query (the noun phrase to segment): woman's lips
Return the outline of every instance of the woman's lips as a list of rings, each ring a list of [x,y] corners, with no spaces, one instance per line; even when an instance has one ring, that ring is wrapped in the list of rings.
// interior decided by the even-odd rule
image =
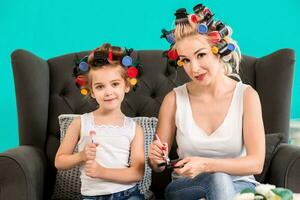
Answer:
[[[200,81],[202,81],[205,77],[207,73],[202,73],[204,74],[201,74],[197,76],[195,76],[196,79]]]

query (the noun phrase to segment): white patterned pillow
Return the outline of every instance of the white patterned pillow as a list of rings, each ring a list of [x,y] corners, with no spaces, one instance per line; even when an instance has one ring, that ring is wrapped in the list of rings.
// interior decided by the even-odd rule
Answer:
[[[81,196],[80,192],[80,188],[81,184],[80,177],[79,166],[74,168],[66,171],[60,170],[57,171],[56,181],[53,196],[52,194],[52,199],[56,199],[65,200],[65,199],[80,200]],[[144,134],[144,142],[145,146],[144,146],[146,161],[148,157],[148,150],[151,143],[156,130],[157,122],[157,118],[153,117],[149,118],[150,117],[136,117],[132,119],[141,125],[140,126],[143,128]],[[152,171],[147,162],[145,162],[145,171],[144,175],[143,180],[140,181],[138,186],[140,190],[145,196],[146,199],[150,199],[153,195],[149,189],[151,184]],[[62,141],[68,127],[75,117],[79,116],[81,115],[68,114],[64,114],[59,116],[60,134],[60,141]],[[77,145],[74,152],[78,152],[78,148]]]

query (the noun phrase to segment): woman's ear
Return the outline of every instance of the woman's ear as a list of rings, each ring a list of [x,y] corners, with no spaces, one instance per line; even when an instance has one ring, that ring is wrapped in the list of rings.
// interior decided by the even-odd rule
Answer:
[[[90,92],[90,96],[95,99],[95,96],[91,87]]]

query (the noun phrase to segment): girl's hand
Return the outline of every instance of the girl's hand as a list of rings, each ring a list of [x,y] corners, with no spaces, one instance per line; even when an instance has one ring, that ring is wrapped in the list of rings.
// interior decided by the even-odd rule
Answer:
[[[149,149],[149,158],[152,165],[157,166],[162,163],[167,161],[165,160],[165,155],[167,155],[168,149],[168,145],[167,143],[163,143],[163,144],[158,140],[154,140],[150,146]]]
[[[96,156],[96,148],[98,145],[99,144],[89,143],[91,144],[87,144],[84,148],[83,151],[80,152],[80,154],[82,158],[82,159],[84,162],[88,160],[94,160]]]
[[[88,160],[87,162],[86,160],[85,168],[85,172],[87,176],[94,178],[101,178],[101,174],[103,174],[103,172],[102,172],[104,168],[105,167],[103,167],[99,164],[95,161],[97,160]]]
[[[175,168],[174,171],[178,174],[189,178],[193,178],[198,175],[207,171],[207,168],[208,158],[198,157],[187,157],[177,162],[174,166],[184,166],[181,168]]]

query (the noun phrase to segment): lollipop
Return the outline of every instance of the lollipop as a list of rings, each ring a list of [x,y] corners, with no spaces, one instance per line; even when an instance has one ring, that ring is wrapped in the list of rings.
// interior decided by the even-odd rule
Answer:
[[[94,139],[93,139],[95,135],[96,137],[96,132],[93,130],[92,129],[89,133],[90,136],[92,140],[92,143],[94,143]]]

